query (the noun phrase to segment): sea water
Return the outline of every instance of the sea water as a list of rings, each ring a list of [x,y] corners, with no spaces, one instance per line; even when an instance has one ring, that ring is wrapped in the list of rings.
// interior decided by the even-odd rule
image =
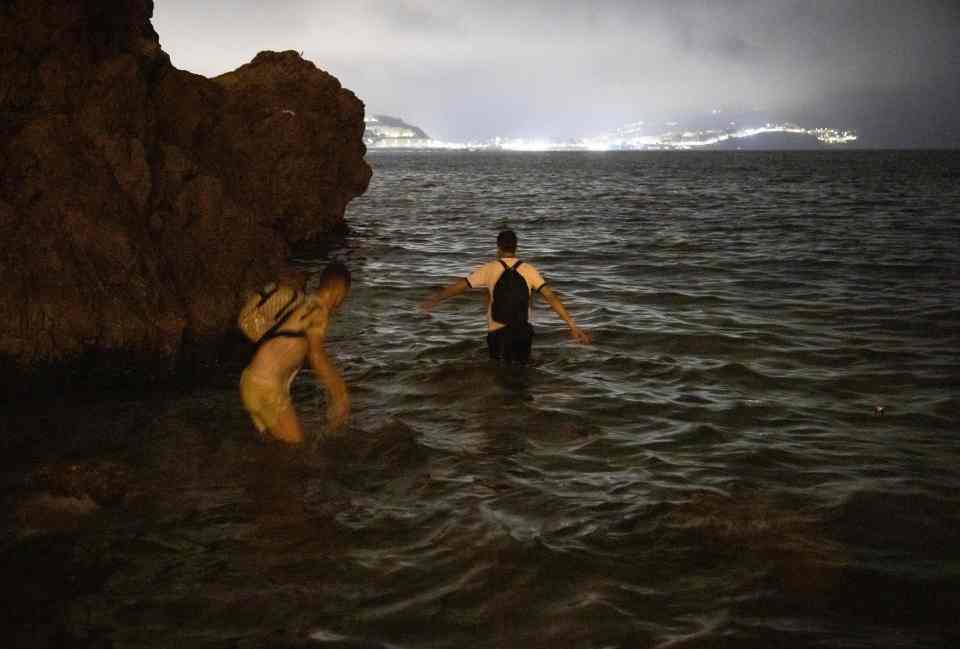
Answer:
[[[293,387],[309,441],[296,451],[260,441],[242,410],[236,386],[241,366],[226,365],[211,383],[186,395],[110,401],[18,420],[21,426],[47,426],[65,442],[36,461],[109,461],[130,469],[128,492],[119,504],[103,506],[66,535],[6,536],[5,556],[33,568],[33,613],[72,638],[108,639],[117,646],[279,646],[432,648],[591,647],[945,647],[960,642],[960,398],[960,156],[955,152],[812,152],[433,153],[371,152],[371,189],[348,206],[349,236],[331,249],[299,251],[294,263],[314,271],[336,258],[354,273],[351,295],[331,326],[329,348],[351,389],[354,418],[343,437],[324,441],[324,394],[305,370]],[[486,360],[483,293],[477,290],[442,303],[429,316],[416,309],[431,289],[458,279],[494,256],[496,233],[506,227],[518,232],[518,258],[535,264],[594,343],[578,345],[543,301],[535,298],[535,364],[527,368],[500,368]]]

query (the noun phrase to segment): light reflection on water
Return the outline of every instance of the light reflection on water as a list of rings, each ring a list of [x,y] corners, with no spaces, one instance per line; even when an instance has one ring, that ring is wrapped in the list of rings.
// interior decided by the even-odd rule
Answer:
[[[331,257],[345,260],[354,273],[353,292],[331,329],[331,347],[351,386],[356,414],[345,438],[322,442],[323,398],[306,371],[295,383],[295,399],[315,439],[301,452],[274,448],[257,440],[239,407],[234,384],[240,368],[225,368],[221,385],[149,408],[135,448],[117,445],[114,459],[136,467],[133,505],[108,511],[84,539],[107,538],[116,557],[102,586],[79,597],[120,645],[260,646],[264,637],[283,647],[310,638],[313,646],[480,647],[937,646],[958,636],[960,541],[956,432],[959,262],[957,154],[377,154],[370,191],[348,208],[351,236],[330,254],[300,257],[299,264],[318,271]],[[492,255],[496,231],[507,225],[519,231],[521,258],[535,262],[596,342],[588,347],[570,343],[561,322],[541,303],[535,314],[537,364],[516,374],[491,366],[485,360],[482,299],[468,295],[440,306],[428,317],[415,308],[428,289],[464,275]]]

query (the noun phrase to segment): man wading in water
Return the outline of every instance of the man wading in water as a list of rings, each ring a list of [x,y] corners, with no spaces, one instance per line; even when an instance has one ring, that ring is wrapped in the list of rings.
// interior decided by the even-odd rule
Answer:
[[[460,294],[469,288],[487,288],[487,320],[488,328],[487,341],[490,358],[509,363],[526,363],[529,359],[534,331],[529,322],[532,291],[539,293],[569,328],[571,335],[580,343],[591,343],[591,335],[576,325],[560,300],[533,265],[516,258],[517,238],[513,230],[504,230],[497,236],[497,259],[480,266],[468,276],[432,293],[421,305],[421,309],[428,313],[440,302]]]
[[[325,340],[331,314],[339,307],[348,294],[351,278],[349,270],[340,263],[330,263],[323,272],[316,289],[302,298],[302,302],[282,322],[276,329],[264,335],[252,360],[241,375],[240,390],[243,403],[258,430],[288,443],[297,444],[303,441],[304,434],[290,397],[290,384],[307,359],[317,380],[323,384],[327,397],[327,419],[329,432],[336,431],[346,423],[350,410],[350,400],[346,384],[326,353]],[[279,282],[303,292],[303,276],[292,280],[288,278]]]

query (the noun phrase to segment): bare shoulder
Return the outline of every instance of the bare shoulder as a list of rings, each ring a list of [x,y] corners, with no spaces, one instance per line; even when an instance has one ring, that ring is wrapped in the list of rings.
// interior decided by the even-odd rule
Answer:
[[[308,294],[305,302],[302,307],[300,318],[305,331],[309,336],[313,337],[317,335],[321,337],[325,335],[330,316],[331,306],[323,293],[317,291]]]
[[[536,265],[525,260],[521,260],[521,263],[517,269],[521,275],[529,279],[535,279],[539,280],[541,276],[540,272]]]

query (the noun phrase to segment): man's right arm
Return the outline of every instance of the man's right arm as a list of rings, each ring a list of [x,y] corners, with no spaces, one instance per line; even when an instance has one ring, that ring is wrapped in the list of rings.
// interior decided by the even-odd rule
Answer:
[[[552,309],[567,325],[570,330],[571,335],[579,342],[586,344],[592,343],[592,338],[590,334],[577,326],[558,297],[549,285],[545,285],[538,291],[543,297]]]
[[[431,311],[434,306],[440,302],[464,292],[470,287],[466,279],[461,278],[443,288],[432,292],[420,305],[420,309],[427,313]]]

